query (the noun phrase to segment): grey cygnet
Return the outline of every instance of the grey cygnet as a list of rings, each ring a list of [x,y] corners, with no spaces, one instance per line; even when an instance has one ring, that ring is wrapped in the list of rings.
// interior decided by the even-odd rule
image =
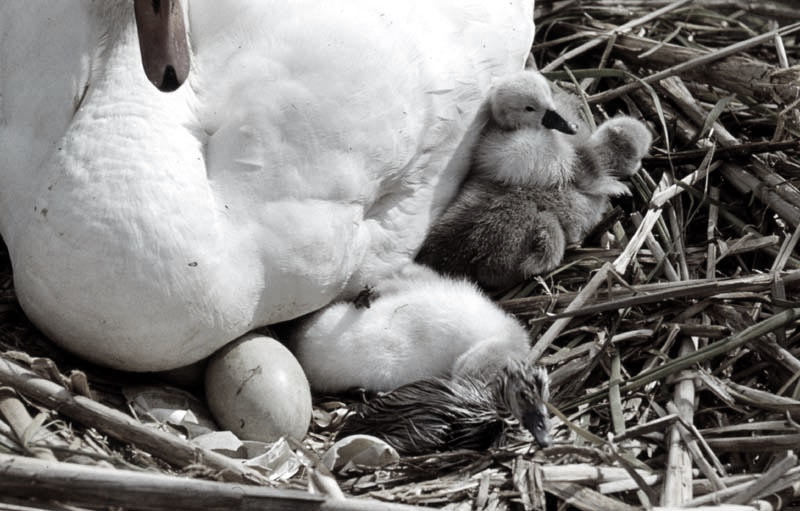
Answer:
[[[601,219],[608,206],[608,197],[630,193],[620,180],[638,171],[651,143],[651,134],[642,122],[624,115],[603,122],[591,136],[587,125],[578,121],[575,97],[562,92],[554,94],[545,78],[537,71],[525,71],[495,83],[487,98],[491,115],[473,150],[470,171],[458,195],[430,230],[416,260],[445,274],[468,276],[487,289],[507,287],[532,276],[549,272],[561,263],[567,245],[580,242]]]

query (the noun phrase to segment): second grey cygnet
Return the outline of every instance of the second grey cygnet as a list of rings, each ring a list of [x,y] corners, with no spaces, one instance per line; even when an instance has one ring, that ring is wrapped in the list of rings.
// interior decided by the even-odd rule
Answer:
[[[626,115],[610,119],[589,136],[587,127],[564,118],[576,115],[573,97],[561,91],[554,96],[548,81],[538,71],[524,71],[499,81],[492,87],[487,98],[489,117],[473,150],[470,171],[458,195],[432,227],[417,257],[417,261],[445,274],[468,276],[487,289],[507,287],[531,276],[549,272],[561,263],[567,245],[580,242],[603,217],[610,197],[630,193],[619,179],[633,175],[640,167],[642,157],[647,154],[652,138],[646,125]]]

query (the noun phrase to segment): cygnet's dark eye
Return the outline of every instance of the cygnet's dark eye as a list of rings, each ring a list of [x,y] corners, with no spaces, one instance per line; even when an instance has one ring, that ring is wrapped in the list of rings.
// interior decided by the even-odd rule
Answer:
[[[525,109],[525,111],[529,112],[533,112],[537,110],[534,107],[530,106],[526,106]]]

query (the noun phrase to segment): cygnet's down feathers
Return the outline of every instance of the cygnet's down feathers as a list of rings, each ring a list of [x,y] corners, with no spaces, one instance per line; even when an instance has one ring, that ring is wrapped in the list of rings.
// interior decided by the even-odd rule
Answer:
[[[471,283],[464,280],[441,277],[423,268],[417,276],[398,278],[377,286],[369,307],[358,307],[350,302],[335,303],[297,322],[297,326],[290,335],[290,347],[302,365],[313,389],[322,392],[337,392],[355,388],[363,388],[375,391],[387,391],[408,383],[428,377],[485,373],[501,367],[508,358],[523,359],[529,348],[529,336],[519,322],[494,304]]]
[[[511,86],[537,96],[528,102],[519,100],[519,94],[499,94],[493,89],[487,101],[491,102],[508,97],[515,98],[510,104],[518,116],[530,120],[529,126],[518,121],[513,129],[503,129],[496,120],[488,122],[474,148],[472,167],[456,198],[432,227],[416,260],[448,275],[467,275],[486,288],[507,287],[533,275],[545,273],[560,264],[567,245],[577,243],[602,219],[610,197],[629,193],[627,187],[618,180],[637,171],[651,141],[650,133],[641,122],[629,117],[618,117],[605,122],[593,133],[589,134],[585,123],[579,123],[575,137],[543,127],[535,106],[530,110],[519,105],[546,103],[557,105],[569,119],[574,113],[574,99],[562,92],[557,93],[554,100],[536,72],[526,71],[517,78],[500,81],[495,87]],[[509,105],[492,105],[493,116]]]

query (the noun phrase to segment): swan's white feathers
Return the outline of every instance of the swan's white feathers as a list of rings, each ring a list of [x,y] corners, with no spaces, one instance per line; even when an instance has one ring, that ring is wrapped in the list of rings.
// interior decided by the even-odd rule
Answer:
[[[33,321],[61,344],[93,361],[132,370],[163,370],[200,359],[252,328],[314,311],[340,296],[349,296],[408,262],[421,242],[432,217],[448,203],[466,171],[462,158],[447,166],[493,77],[522,69],[533,34],[531,0],[497,4],[451,0],[410,2],[354,0],[350,2],[191,0],[185,10],[193,61],[187,84],[171,94],[161,94],[148,82],[142,70],[130,0],[31,3],[20,0],[0,4],[0,92],[3,96],[0,132],[0,231],[11,252],[18,298]]]

